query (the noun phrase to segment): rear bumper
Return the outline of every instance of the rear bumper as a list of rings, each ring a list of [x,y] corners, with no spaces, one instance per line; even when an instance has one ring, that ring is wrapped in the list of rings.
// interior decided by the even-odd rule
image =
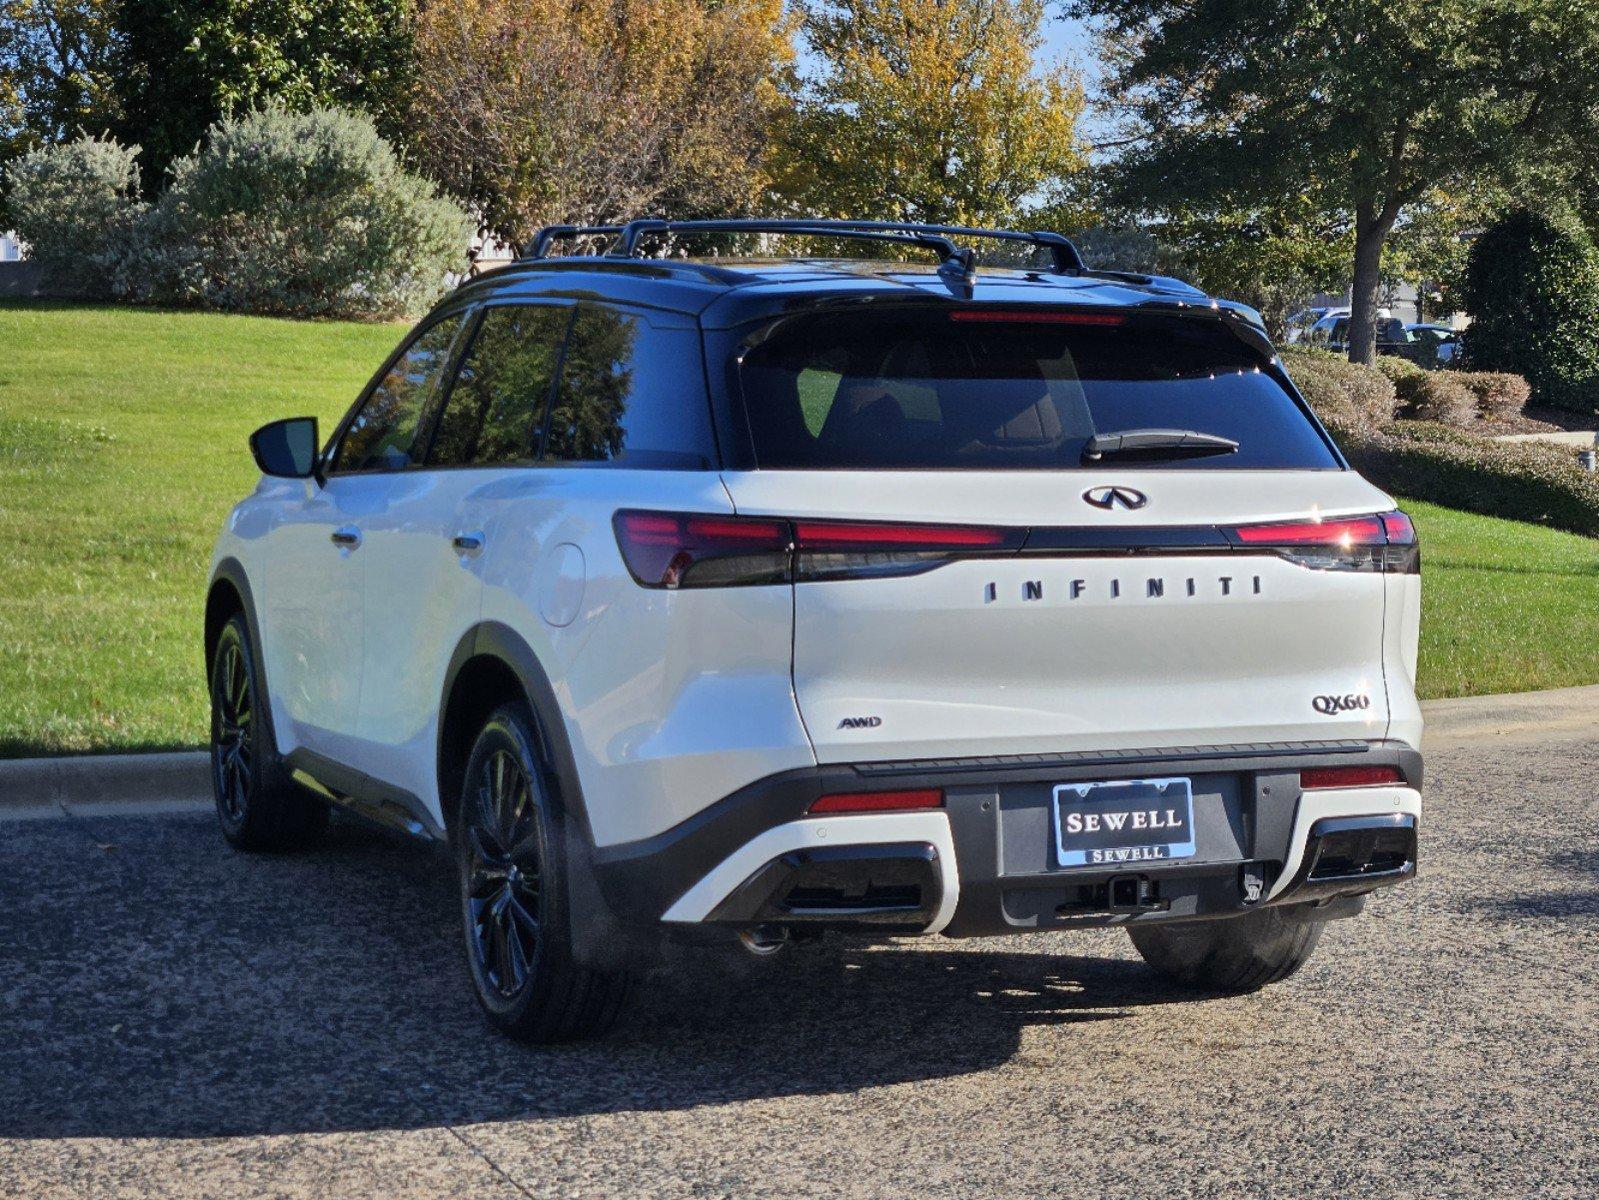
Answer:
[[[817,767],[761,779],[655,839],[596,850],[595,874],[607,903],[625,924],[694,928],[775,924],[882,932],[976,936],[1085,925],[1178,920],[1229,915],[1268,905],[1317,905],[1327,917],[1351,907],[1344,899],[1403,881],[1415,873],[1422,765],[1419,752],[1397,742],[1327,742]],[[1137,779],[1159,774],[1193,779],[1196,853],[1184,860],[1089,868],[1054,867],[1049,850],[1048,809],[1055,784],[1077,780]],[[941,787],[946,807],[916,812],[807,816],[810,805],[824,793]],[[1298,773],[1304,768],[1355,764],[1398,766],[1405,785],[1301,792]]]

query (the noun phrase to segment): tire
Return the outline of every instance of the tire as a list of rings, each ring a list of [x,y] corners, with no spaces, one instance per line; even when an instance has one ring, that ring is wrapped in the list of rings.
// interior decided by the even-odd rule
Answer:
[[[1293,920],[1277,909],[1268,908],[1236,917],[1194,921],[1171,925],[1134,925],[1128,929],[1133,943],[1146,962],[1159,973],[1181,983],[1219,993],[1238,994],[1252,992],[1290,976],[1307,961],[1319,941],[1324,923]]]
[[[219,636],[211,664],[211,775],[215,802],[223,834],[234,847],[248,851],[279,851],[301,847],[315,840],[328,825],[328,807],[295,785],[280,759],[272,733],[266,694],[256,667],[248,626],[242,614],[236,614],[226,623]]]
[[[633,985],[631,974],[597,971],[580,965],[573,955],[564,834],[550,774],[539,755],[532,714],[524,703],[505,705],[492,713],[473,743],[464,774],[455,841],[459,868],[467,965],[474,991],[491,1024],[512,1038],[533,1043],[551,1043],[601,1036],[613,1026]]]

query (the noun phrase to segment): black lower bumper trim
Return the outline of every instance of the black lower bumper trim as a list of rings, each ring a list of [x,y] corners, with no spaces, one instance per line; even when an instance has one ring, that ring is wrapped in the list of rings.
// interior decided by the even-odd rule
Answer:
[[[1416,875],[1418,846],[1416,818],[1408,814],[1393,813],[1377,815],[1319,819],[1310,828],[1303,857],[1293,880],[1278,898],[1277,903],[1322,902],[1335,897],[1355,895],[1405,881]]]
[[[924,928],[938,911],[943,892],[938,852],[932,844],[918,843],[818,847],[790,852],[766,864],[718,905],[706,919],[710,923],[749,925],[770,923],[860,929],[891,929],[901,932]]]
[[[1359,762],[1397,766],[1410,787],[1421,786],[1422,756],[1404,743],[1328,741],[1182,748],[1171,757],[1156,758],[1154,751],[884,764],[826,765],[780,773],[754,782],[656,837],[594,849],[594,875],[612,912],[629,925],[654,928],[671,905],[721,862],[768,829],[807,817],[811,805],[823,794],[926,787],[943,789],[954,841],[960,887],[959,905],[946,932],[955,936],[1013,933],[1090,921],[1159,919],[1236,913],[1253,905],[1241,883],[1241,866],[1268,889],[1282,869],[1299,798],[1300,770]],[[1139,913],[1095,914],[1085,909],[1082,888],[1107,882],[1128,869],[1060,869],[1009,862],[1001,844],[1001,823],[1016,817],[1018,804],[1037,814],[1052,785],[1073,781],[1147,777],[1156,773],[1195,778],[1201,846],[1196,858],[1150,870],[1164,906]],[[781,917],[763,916],[745,900],[737,910],[719,908],[716,919],[795,923],[810,919],[793,912]],[[1043,825],[1033,825],[1020,840],[1043,851],[1047,838]],[[1222,781],[1219,794],[1200,800],[1199,780]],[[847,847],[848,816],[839,816],[840,845]],[[939,906],[923,900],[924,926]]]

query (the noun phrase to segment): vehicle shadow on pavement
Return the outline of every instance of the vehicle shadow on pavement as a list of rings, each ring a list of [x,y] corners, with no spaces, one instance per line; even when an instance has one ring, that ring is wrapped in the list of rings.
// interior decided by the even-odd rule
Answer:
[[[485,1026],[465,983],[450,865],[442,851],[340,820],[319,849],[293,856],[246,856],[229,851],[207,817],[14,822],[0,838],[0,912],[8,929],[0,964],[0,1138],[195,1137],[410,1128],[623,1111],[672,1109],[758,1098],[834,1093],[983,1071],[1013,1057],[1026,1026],[1118,1019],[1136,1006],[1194,1001],[1129,958],[1068,957],[1012,948],[1041,942],[923,942],[878,948],[832,940],[764,961],[734,951],[678,950],[669,971],[646,980],[624,1024],[605,1041],[546,1049],[507,1042]],[[1110,933],[1106,952],[1123,952],[1125,940]]]
[[[1502,920],[1530,918],[1571,918],[1599,916],[1599,889],[1579,886],[1575,889],[1560,889],[1478,898],[1474,906]],[[1548,869],[1537,874],[1543,883],[1559,883],[1570,877],[1577,877],[1585,884],[1599,880],[1599,852],[1589,849],[1567,849],[1543,856]]]

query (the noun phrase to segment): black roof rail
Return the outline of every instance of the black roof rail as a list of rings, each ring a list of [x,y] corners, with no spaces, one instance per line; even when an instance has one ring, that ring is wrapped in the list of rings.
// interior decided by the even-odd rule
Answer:
[[[689,220],[675,221],[658,218],[640,218],[621,226],[609,225],[584,226],[558,225],[544,227],[536,234],[527,258],[543,258],[552,240],[577,236],[613,236],[616,240],[605,256],[612,258],[638,258],[640,241],[647,235],[683,232],[716,233],[762,233],[843,238],[901,243],[925,247],[938,253],[943,265],[970,276],[974,255],[956,245],[953,238],[974,238],[1020,242],[1050,250],[1055,274],[1078,274],[1087,269],[1073,242],[1060,233],[882,221],[859,221],[821,218]]]

